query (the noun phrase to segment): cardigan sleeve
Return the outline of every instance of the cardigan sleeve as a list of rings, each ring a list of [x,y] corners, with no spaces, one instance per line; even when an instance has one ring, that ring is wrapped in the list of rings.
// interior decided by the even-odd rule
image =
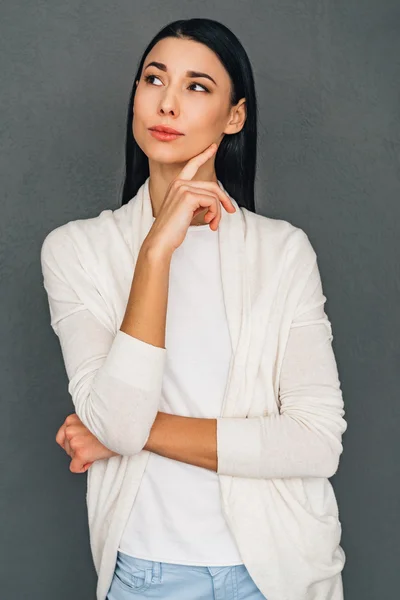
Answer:
[[[217,438],[218,474],[254,478],[330,477],[338,470],[339,458],[343,450],[342,435],[348,426],[343,417],[345,413],[337,367],[332,345],[333,338],[331,324],[324,310],[325,297],[323,293],[319,269],[316,261],[307,280],[290,327],[288,339],[282,363],[279,384],[280,413],[275,415],[246,418],[217,418]]]
[[[150,434],[150,430],[158,411],[166,352],[165,348],[151,345],[120,330],[115,335],[109,331],[81,300],[78,293],[68,282],[60,265],[60,259],[55,257],[61,253],[57,247],[57,236],[47,236],[41,248],[41,262],[44,286],[47,292],[52,328],[58,337],[69,382],[68,387],[76,412],[81,421],[103,445],[121,455],[133,455],[142,450]]]

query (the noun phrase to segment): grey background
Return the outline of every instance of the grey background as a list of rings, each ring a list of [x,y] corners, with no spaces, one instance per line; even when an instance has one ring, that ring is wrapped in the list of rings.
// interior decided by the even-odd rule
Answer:
[[[90,555],[85,499],[86,476],[69,472],[69,458],[55,442],[56,431],[73,408],[57,338],[51,330],[39,259],[40,246],[47,232],[69,220],[97,215],[104,208],[118,208],[122,184],[125,119],[129,93],[139,58],[146,44],[163,25],[178,18],[209,17],[222,21],[241,38],[254,67],[260,110],[257,213],[288,220],[306,231],[317,252],[334,336],[333,342],[343,389],[348,424],[339,471],[332,479],[338,501],[347,561],[343,573],[346,600],[394,599],[399,593],[399,440],[400,406],[398,390],[399,342],[399,164],[400,0],[288,0],[229,2],[78,2],[2,0],[0,12],[0,95],[1,166],[0,277],[1,469],[1,524],[0,596],[6,600],[95,599],[96,578]]]

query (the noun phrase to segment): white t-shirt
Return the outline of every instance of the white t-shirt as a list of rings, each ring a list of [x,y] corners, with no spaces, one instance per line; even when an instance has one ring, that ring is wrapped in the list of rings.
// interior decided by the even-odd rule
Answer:
[[[231,354],[231,347],[222,293],[218,241],[218,231],[212,231],[208,225],[191,225],[188,229],[185,239],[171,257],[166,324],[166,344],[167,351],[160,406],[160,412],[198,418],[216,418],[220,413]],[[119,546],[120,551],[139,558],[178,564],[213,566],[243,564],[241,556],[221,510],[220,487],[217,472],[151,453],[144,474]]]

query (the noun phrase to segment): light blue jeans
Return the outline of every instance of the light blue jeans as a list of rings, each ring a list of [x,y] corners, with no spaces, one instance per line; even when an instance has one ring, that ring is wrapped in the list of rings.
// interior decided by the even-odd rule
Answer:
[[[114,575],[107,596],[106,600],[127,600],[147,598],[167,600],[267,600],[251,578],[244,564],[229,566],[193,566],[153,561],[134,557],[118,552]]]

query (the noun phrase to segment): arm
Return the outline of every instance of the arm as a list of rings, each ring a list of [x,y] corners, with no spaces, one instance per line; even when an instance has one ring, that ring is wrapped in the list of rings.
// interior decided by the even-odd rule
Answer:
[[[324,311],[325,298],[323,294],[317,263],[315,264],[292,322],[283,360],[280,379],[280,414],[263,417],[202,419],[184,417],[159,413],[151,431],[146,448],[164,456],[216,471],[220,474],[253,478],[330,477],[336,472],[342,448],[341,437],[347,426],[344,418],[343,403],[336,363],[331,343],[333,337],[330,323]]]
[[[316,259],[292,322],[281,368],[279,392],[280,414],[263,417],[243,418],[217,418],[218,459],[218,473],[240,477],[265,478],[313,477],[332,477],[337,470],[343,448],[341,438],[348,425],[343,417],[345,413],[336,362],[331,343],[333,338],[331,324],[324,310],[325,300]]]
[[[144,449],[168,458],[207,469],[217,471],[217,444],[216,429],[217,421],[213,418],[195,418],[159,412],[154,422]]]
[[[133,455],[142,449],[147,439],[158,410],[166,352],[164,345],[166,308],[170,258],[150,252],[149,246],[143,244],[136,264],[129,299],[121,328],[115,336],[92,314],[69,283],[62,267],[70,251],[69,243],[62,231],[55,230],[49,234],[42,245],[41,258],[44,286],[47,292],[52,326],[59,339],[66,370],[69,380],[68,390],[72,397],[76,414],[92,434],[105,446],[118,454]],[[73,267],[80,268],[77,260]]]

